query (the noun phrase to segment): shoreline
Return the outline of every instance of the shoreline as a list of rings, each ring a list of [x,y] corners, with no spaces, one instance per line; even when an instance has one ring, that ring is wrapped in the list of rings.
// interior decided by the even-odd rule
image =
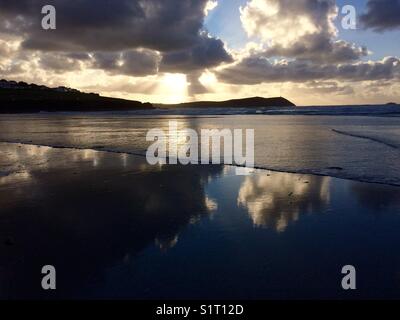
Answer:
[[[156,107],[150,108],[126,110],[106,110],[84,111],[75,110],[67,111],[48,111],[44,110],[31,112],[24,112],[14,113],[0,112],[0,116],[49,115],[117,115],[123,114],[145,116],[200,116],[224,116],[262,115],[290,115],[319,116],[359,116],[394,117],[400,117],[400,105],[375,104],[369,105],[332,105],[310,106],[282,107],[277,106],[257,107],[191,107],[159,108]]]
[[[343,177],[332,174],[326,174],[305,170],[294,171],[271,168],[256,165],[253,167],[249,167],[238,165],[232,164],[228,164],[220,163],[222,164],[215,164],[218,165],[235,168],[243,168],[251,170],[255,170],[268,171],[279,173],[297,174],[306,175],[311,175],[321,177],[328,177],[338,179],[358,182],[371,184],[384,185],[394,187],[400,187],[400,183],[398,184],[385,182],[365,180],[356,178],[347,177]],[[31,146],[52,148],[55,149],[67,149],[81,151],[85,150],[105,153],[125,155],[138,157],[145,158],[146,156],[138,152],[130,152],[113,150],[98,148],[90,148],[78,147],[62,146],[52,145],[38,144],[26,142],[0,141],[0,144],[17,144]],[[180,164],[176,165],[169,165],[172,166],[181,166],[185,167],[185,165]],[[200,166],[208,166],[206,165],[199,165]],[[211,166],[214,164],[208,164]],[[166,164],[167,166],[170,164]]]

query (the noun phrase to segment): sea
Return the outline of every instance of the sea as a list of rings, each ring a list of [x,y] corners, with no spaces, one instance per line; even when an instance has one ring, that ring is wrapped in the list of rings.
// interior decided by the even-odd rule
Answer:
[[[255,168],[286,172],[322,175],[361,181],[400,186],[400,105],[380,105],[378,106],[354,106],[275,108],[256,109],[252,108],[196,109],[160,109],[144,111],[89,113],[45,113],[17,115],[0,115],[0,142],[22,143],[43,146],[87,149],[144,156],[150,144],[145,138],[149,130],[157,128],[168,133],[170,121],[177,121],[179,130],[190,128],[198,132],[202,129],[254,129],[255,137]]]

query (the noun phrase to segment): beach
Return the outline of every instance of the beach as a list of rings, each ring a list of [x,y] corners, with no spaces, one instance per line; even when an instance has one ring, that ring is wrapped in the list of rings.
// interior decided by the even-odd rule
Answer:
[[[99,150],[112,149],[101,133],[94,134],[93,139],[103,138],[101,145],[87,139],[76,139],[76,134],[87,132],[87,117],[75,119],[65,117],[45,119],[29,120],[31,126],[23,126],[15,120],[2,119],[1,137],[11,139],[11,121],[18,132],[13,138],[25,143],[0,143],[0,235],[0,297],[11,299],[250,299],[328,299],[400,298],[400,256],[396,254],[400,236],[400,188],[381,183],[362,182],[325,175],[279,172],[264,169],[254,170],[247,176],[236,176],[234,166],[215,165],[197,166],[168,165],[150,166],[145,157],[121,150],[123,133],[113,128],[115,150]],[[44,291],[40,286],[42,265],[54,265],[57,270],[57,291]],[[354,265],[357,269],[357,291],[344,291],[341,286],[343,265]],[[104,124],[109,118],[97,116],[89,120],[105,129]],[[388,155],[395,150],[377,143]],[[376,143],[362,138],[360,143]],[[111,117],[114,125],[122,120]]]
[[[254,318],[267,317],[276,306],[280,316],[292,310],[298,318],[303,306],[308,318],[319,302],[325,303],[323,313],[348,315],[348,304],[371,315],[374,300],[400,300],[400,0],[297,0],[194,0],[44,1],[38,0],[0,1],[0,300],[9,301],[11,314],[38,308],[39,314],[77,313],[71,305],[89,299],[88,312],[116,318],[119,311],[143,318]],[[375,304],[378,313],[388,312],[387,305]],[[16,308],[14,301],[28,302],[27,307]],[[57,301],[45,306],[30,301]]]

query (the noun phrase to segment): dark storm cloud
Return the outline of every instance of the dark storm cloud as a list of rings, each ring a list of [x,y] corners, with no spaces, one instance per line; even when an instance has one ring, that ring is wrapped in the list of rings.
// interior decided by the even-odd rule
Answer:
[[[94,61],[91,67],[95,68],[102,69],[113,74],[121,74],[133,76],[142,76],[154,74],[157,74],[160,57],[156,52],[149,50],[132,50],[119,53],[117,52],[107,52],[109,53],[101,52],[95,53],[93,56]]]
[[[113,71],[117,70],[119,66],[119,62],[121,58],[121,53],[117,52],[97,52],[93,54],[93,56],[94,60],[92,64],[92,67],[98,69],[103,69],[106,71]]]
[[[45,70],[52,70],[57,73],[61,73],[67,71],[77,71],[81,69],[81,65],[79,61],[62,54],[49,53],[45,53],[40,56],[39,61],[39,65]]]
[[[91,59],[90,55],[87,53],[78,52],[74,52],[72,53],[68,53],[64,55],[72,59],[83,61],[87,61]]]
[[[167,56],[165,61],[173,61],[173,55],[185,57],[185,61],[172,67],[178,72],[216,65],[227,60],[229,56],[220,40],[205,37],[203,32],[204,10],[207,0],[94,0],[77,0],[73,1],[61,0],[20,0],[16,1],[0,0],[0,31],[18,35],[23,37],[22,48],[43,51],[63,52],[72,54],[90,52],[106,53],[115,52],[124,55],[125,64],[123,70],[127,74],[143,74],[148,69],[152,75],[155,71],[154,58],[158,53],[149,54],[150,50],[156,51]],[[49,31],[41,29],[41,7],[48,4],[55,5],[57,12],[57,29]],[[111,61],[100,61],[99,66],[104,62],[106,69]],[[138,53],[137,49],[149,49],[146,53]]]
[[[361,16],[361,21],[366,28],[370,28],[376,31],[381,32],[393,29],[400,28],[400,0],[368,0],[367,7],[367,12]]]
[[[223,82],[235,84],[254,84],[280,82],[299,82],[317,80],[339,79],[346,81],[357,81],[380,80],[400,79],[400,59],[393,57],[386,58],[381,61],[369,62],[348,63],[335,65],[336,64],[315,64],[304,61],[295,60],[293,61],[282,61],[279,63],[272,63],[264,57],[260,56],[253,56],[244,59],[235,65],[229,67],[222,70],[217,73],[218,78]]]
[[[124,74],[129,75],[139,76],[144,75],[154,74],[158,73],[158,65],[160,60],[160,56],[153,51],[147,50],[136,51],[134,50],[132,51],[123,52],[122,57],[122,63],[121,67]]]
[[[55,50],[62,48],[66,51],[108,51],[113,50],[117,51],[141,47],[162,51],[168,51],[195,45],[199,39],[199,31],[203,24],[205,0],[95,0],[78,0],[74,1],[60,0],[50,1],[57,8],[57,30],[49,32],[41,28],[41,7],[50,3],[45,0],[22,0],[16,1],[0,0],[1,15],[6,19],[19,17],[24,24],[14,22],[15,25],[8,28],[18,30],[23,26],[28,34],[24,45],[32,49]]]
[[[218,65],[222,62],[232,62],[232,57],[225,51],[223,42],[221,40],[208,37],[207,35],[203,34],[201,40],[197,45],[190,49],[168,53],[163,56],[161,67],[161,71],[172,72],[179,72],[183,70],[191,71],[214,67]]]
[[[333,41],[320,34],[314,34],[310,35],[304,36],[301,42],[297,42],[287,48],[277,45],[266,50],[265,55],[267,57],[279,57],[296,58],[300,60],[308,60],[320,63],[338,63],[358,60],[362,57],[368,55],[368,50],[364,47],[358,47],[345,41],[340,40],[336,41]]]

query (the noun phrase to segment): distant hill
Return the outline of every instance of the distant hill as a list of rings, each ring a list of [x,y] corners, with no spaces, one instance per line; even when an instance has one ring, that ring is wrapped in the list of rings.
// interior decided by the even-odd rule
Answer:
[[[0,113],[32,113],[44,111],[45,112],[70,111],[92,112],[99,111],[124,111],[160,108],[251,108],[274,107],[295,107],[295,104],[282,97],[270,98],[257,97],[224,101],[207,101],[193,102],[178,104],[163,104],[153,105],[149,103],[107,97],[103,97],[95,93],[85,93],[78,90],[65,87],[50,88],[46,86],[13,81],[0,80]]]
[[[51,88],[34,84],[28,84],[24,82],[20,82],[0,80],[0,113],[27,113],[44,111],[48,112],[63,111],[121,111],[145,109],[153,109],[152,104],[135,101],[120,99],[104,97],[94,93],[83,93],[78,90],[64,87]]]
[[[245,108],[280,107],[295,107],[296,105],[291,102],[283,97],[267,98],[257,97],[252,98],[236,99],[224,101],[207,101],[193,102],[177,104],[159,104],[154,106],[161,108]]]

